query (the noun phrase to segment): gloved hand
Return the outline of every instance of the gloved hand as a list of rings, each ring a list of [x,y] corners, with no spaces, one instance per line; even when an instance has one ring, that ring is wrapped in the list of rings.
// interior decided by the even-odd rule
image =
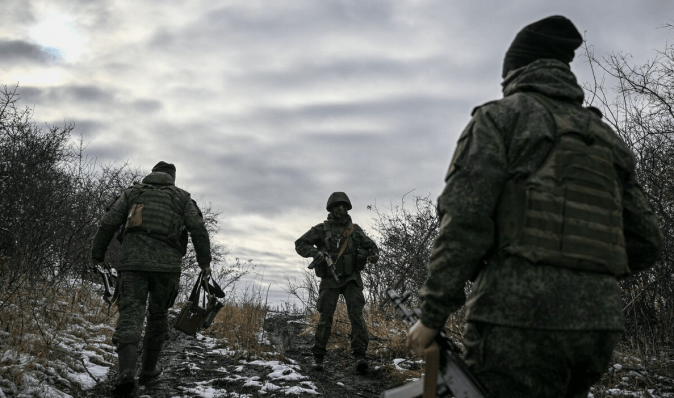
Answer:
[[[408,331],[407,342],[407,346],[419,356],[423,358],[425,349],[433,343],[438,330],[433,329],[425,326],[421,321],[417,321]]]
[[[202,270],[204,279],[208,280],[211,276],[211,270],[210,266],[206,266],[208,267],[202,268]]]
[[[324,252],[318,251],[314,254],[313,259],[315,260],[318,262],[319,262],[323,261],[325,257],[323,253]]]

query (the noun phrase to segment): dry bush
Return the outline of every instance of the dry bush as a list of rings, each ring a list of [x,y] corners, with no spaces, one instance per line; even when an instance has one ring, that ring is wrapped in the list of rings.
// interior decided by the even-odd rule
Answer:
[[[641,65],[633,63],[629,54],[613,53],[601,58],[595,57],[592,47],[585,46],[585,54],[595,79],[583,87],[589,95],[587,101],[601,109],[605,120],[627,144],[636,156],[636,176],[653,208],[664,236],[664,250],[660,260],[651,269],[621,281],[622,295],[627,329],[624,335],[624,342],[649,355],[654,355],[674,340],[672,325],[674,318],[674,281],[671,277],[674,266],[674,168],[674,110],[671,105],[674,98],[674,45],[668,44],[663,51],[655,51],[653,59]]]
[[[0,285],[0,295],[6,299],[0,302],[0,351],[4,353],[0,366],[0,378],[21,386],[23,373],[28,370],[42,371],[43,376],[55,378],[52,382],[67,384],[67,368],[83,372],[87,371],[82,360],[74,354],[75,348],[84,346],[89,350],[96,352],[108,366],[113,360],[113,353],[102,351],[99,346],[91,343],[103,340],[109,344],[114,328],[117,314],[108,315],[108,306],[103,301],[96,285],[90,283],[68,286],[57,286],[53,284],[41,282],[30,285],[19,282],[19,286],[9,287],[6,282]],[[56,369],[56,375],[43,371],[50,368]]]

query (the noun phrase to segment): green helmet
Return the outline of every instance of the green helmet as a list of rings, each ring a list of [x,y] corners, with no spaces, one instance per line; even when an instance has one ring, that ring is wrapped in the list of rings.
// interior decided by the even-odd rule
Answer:
[[[350,201],[347,195],[343,192],[335,192],[330,195],[330,196],[327,202],[326,209],[326,210],[330,212],[332,206],[338,203],[345,203],[347,206],[347,210],[351,210],[352,206]]]

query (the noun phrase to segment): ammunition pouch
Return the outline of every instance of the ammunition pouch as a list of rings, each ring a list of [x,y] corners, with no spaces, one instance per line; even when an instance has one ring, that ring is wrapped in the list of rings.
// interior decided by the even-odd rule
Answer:
[[[322,261],[314,267],[315,275],[320,278],[326,277],[330,275],[328,268],[327,262],[326,261]]]
[[[355,271],[357,272],[362,271],[365,267],[366,263],[367,265],[368,254],[367,250],[360,248],[357,251],[355,259]]]

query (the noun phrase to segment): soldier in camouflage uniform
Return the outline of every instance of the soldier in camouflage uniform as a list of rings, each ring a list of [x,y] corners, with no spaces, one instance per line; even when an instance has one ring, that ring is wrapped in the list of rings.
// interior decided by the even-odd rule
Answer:
[[[447,184],[437,203],[442,222],[427,269],[429,277],[420,291],[422,317],[409,331],[408,344],[419,355],[445,323],[448,316],[466,303],[467,330],[464,337],[467,364],[493,397],[587,397],[590,388],[606,370],[620,331],[624,328],[618,279],[652,266],[662,250],[662,236],[652,209],[635,177],[635,155],[601,118],[599,110],[581,107],[584,94],[569,66],[583,39],[570,20],[557,15],[533,23],[519,32],[506,54],[503,67],[503,99],[487,103],[473,110],[471,121],[461,135],[445,180]],[[473,292],[466,301],[463,287],[468,280],[474,280]]]
[[[92,245],[92,258],[95,263],[103,262],[108,245],[118,229],[125,223],[120,262],[116,268],[119,273],[118,289],[119,293],[118,307],[119,315],[116,329],[112,339],[117,348],[119,364],[119,374],[114,390],[115,394],[127,394],[135,388],[134,374],[138,348],[148,299],[147,322],[143,343],[143,354],[140,380],[157,378],[162,372],[161,366],[157,365],[162,343],[168,339],[168,310],[172,305],[178,293],[181,269],[181,261],[186,245],[186,230],[191,234],[199,266],[209,275],[211,258],[209,237],[200,211],[189,193],[175,186],[175,165],[160,161],[140,183],[126,189],[106,211]],[[142,210],[136,205],[142,203]],[[132,211],[136,216],[129,216]]]
[[[317,276],[321,278],[317,306],[320,316],[315,335],[315,343],[311,350],[314,355],[313,369],[323,370],[323,362],[335,312],[340,294],[344,296],[351,327],[351,348],[356,361],[356,372],[365,373],[368,367],[366,356],[369,338],[367,328],[362,313],[365,302],[363,291],[363,284],[360,273],[367,262],[374,263],[378,262],[378,249],[375,243],[368,237],[358,225],[353,223],[348,213],[352,206],[348,196],[342,192],[335,192],[329,196],[326,208],[329,213],[327,220],[315,226],[295,241],[296,252],[303,257],[311,257],[320,262],[327,254],[334,262],[339,281],[335,280],[324,261],[314,268]]]

